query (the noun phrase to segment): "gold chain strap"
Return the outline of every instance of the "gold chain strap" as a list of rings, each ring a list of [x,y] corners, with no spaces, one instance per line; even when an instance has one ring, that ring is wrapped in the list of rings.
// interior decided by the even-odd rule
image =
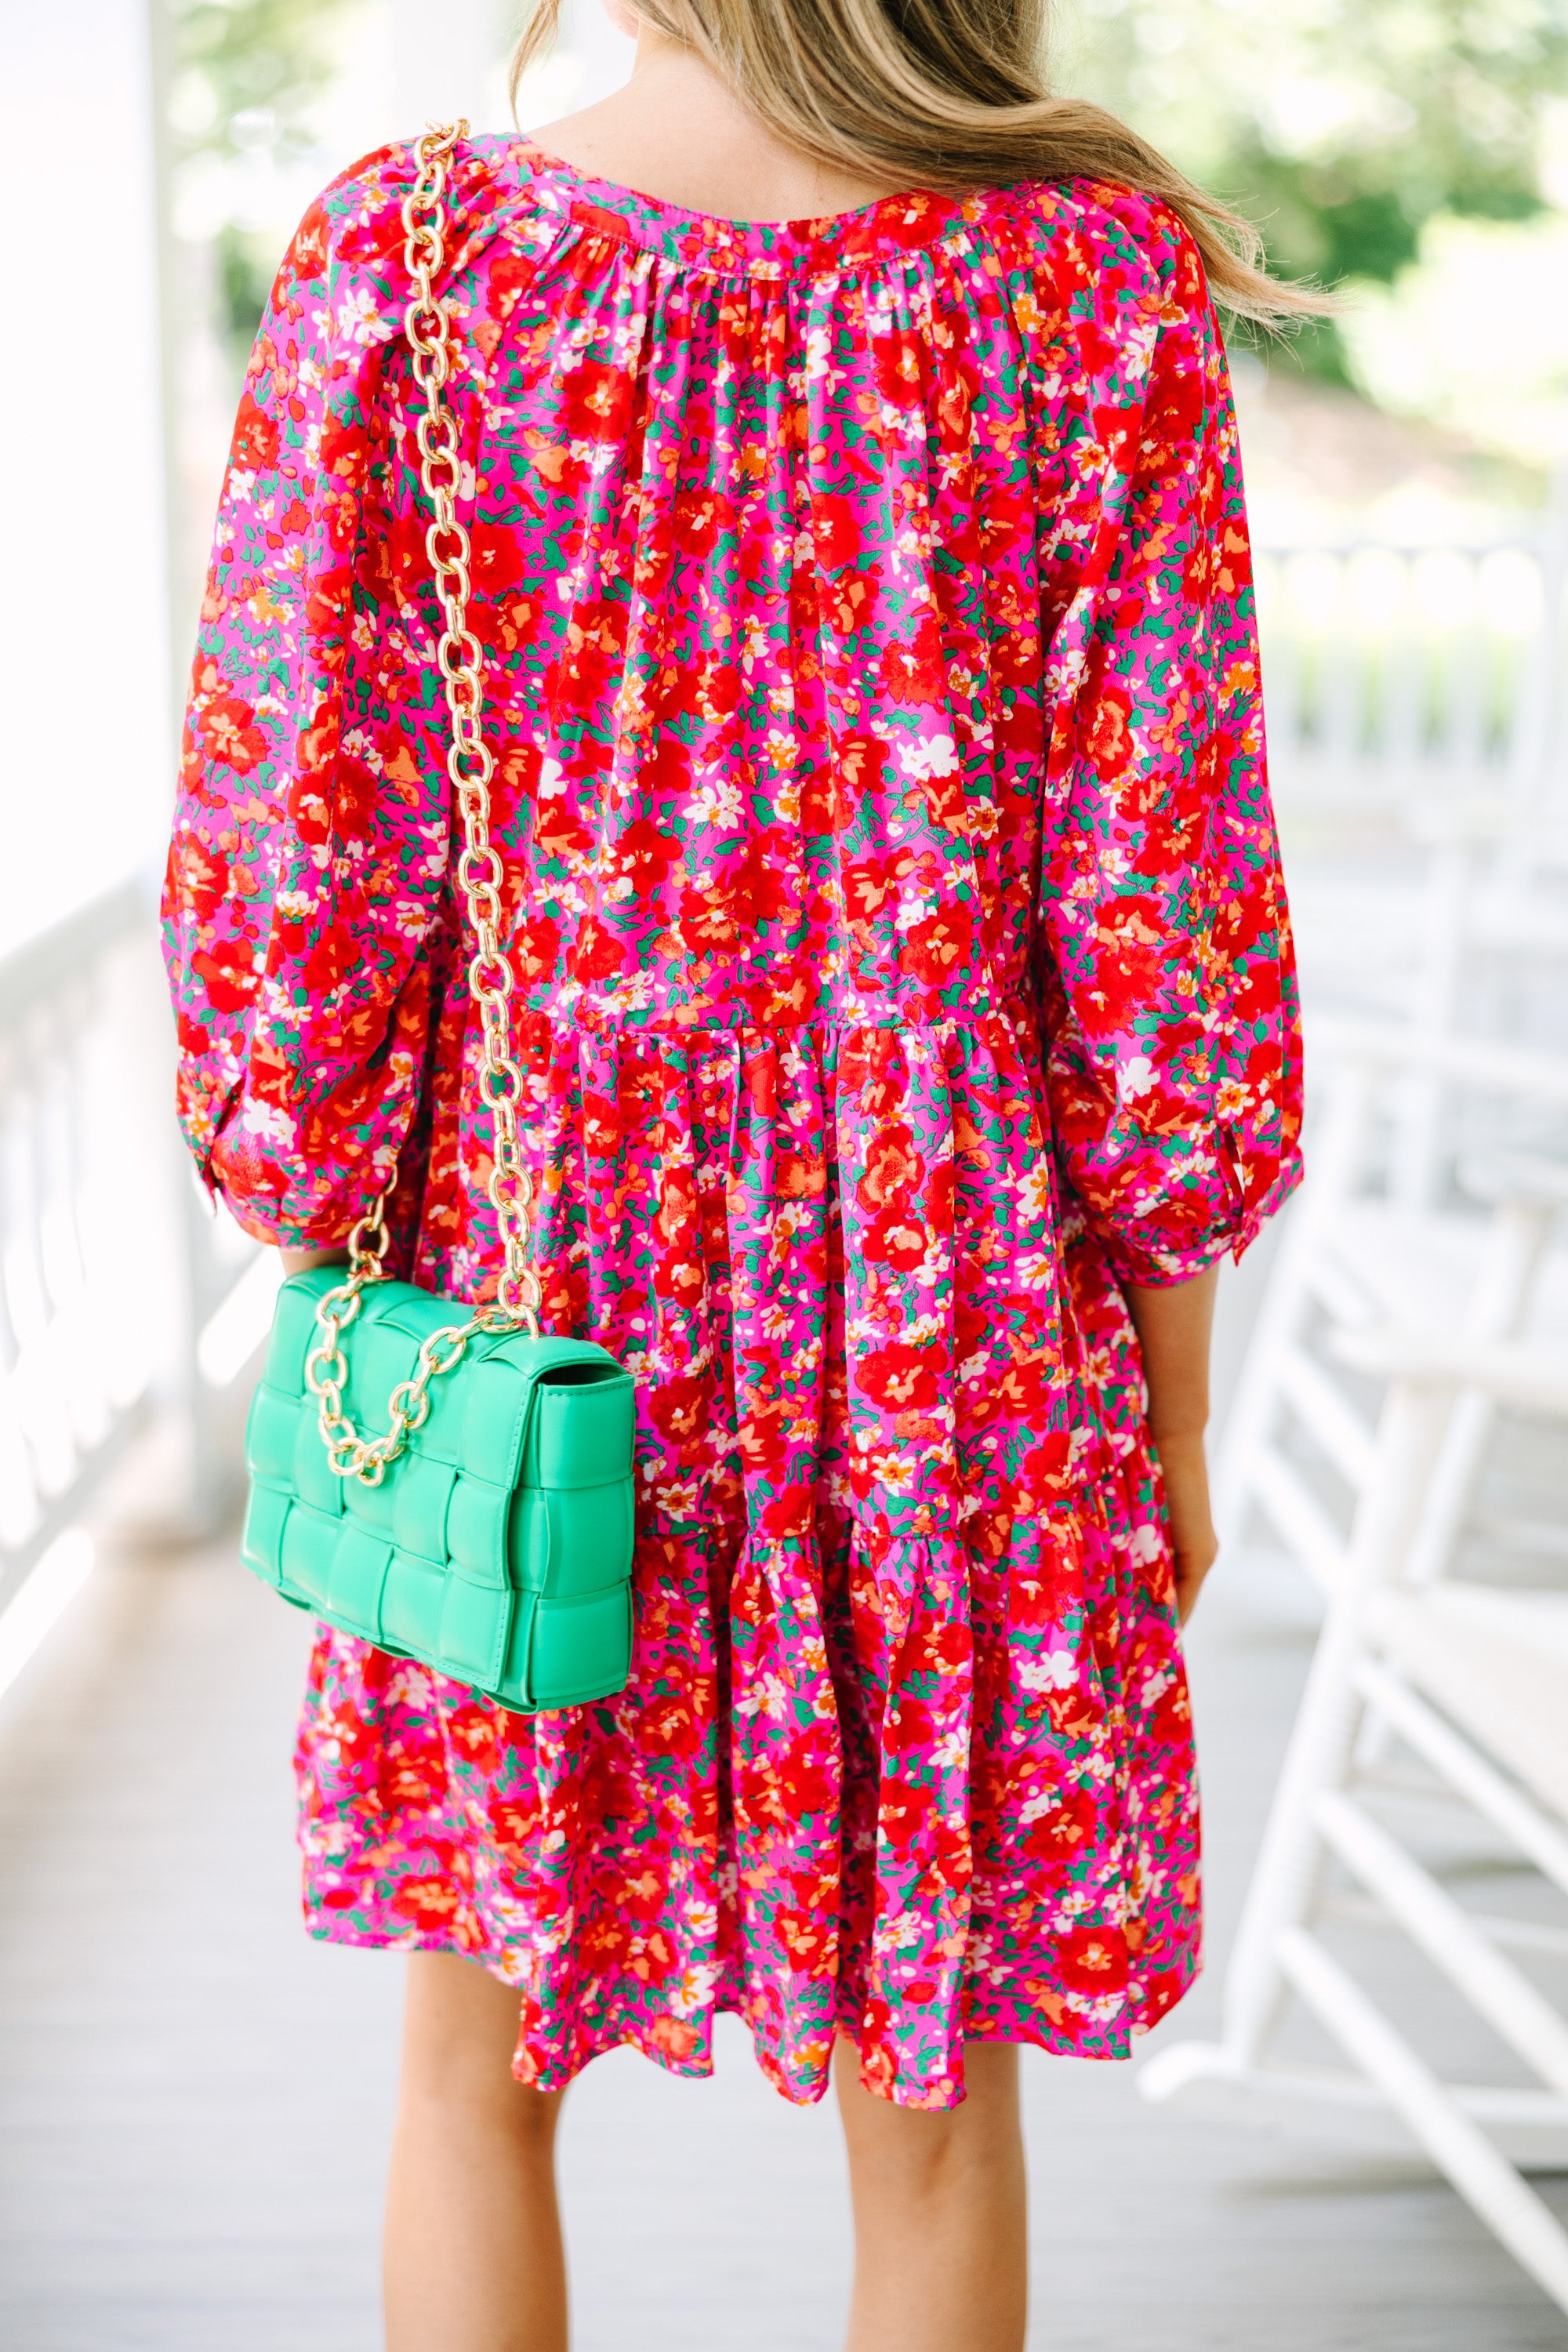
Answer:
[[[523,1079],[510,1052],[512,972],[500,940],[502,863],[490,840],[489,783],[495,761],[482,734],[483,654],[468,625],[470,540],[455,509],[459,479],[458,427],[446,395],[453,366],[450,308],[433,289],[444,259],[447,163],[468,123],[429,128],[417,142],[418,180],[402,205],[405,265],[416,289],[404,316],[416,382],[426,402],[416,427],[422,488],[435,515],[425,539],[445,624],[436,654],[451,726],[447,764],[465,835],[457,870],[477,944],[467,972],[480,1026],[479,1089],[492,1129],[492,1165],[488,1186],[505,1254],[496,1300],[464,1323],[431,1332],[420,1348],[416,1372],[390,1398],[390,1428],[377,1438],[361,1436],[343,1410],[342,1391],[348,1371],[340,1339],[359,1313],[363,1287],[384,1277],[385,1206],[391,1181],[349,1236],[350,1277],[323,1297],[317,1308],[318,1342],[305,1361],[305,1380],[319,1401],[321,1430],[333,1472],[375,1485],[428,1414],[430,1381],[458,1365],[475,1333],[521,1327],[537,1339],[541,1286],[530,1261],[532,1181],[521,1160],[516,1122]]]

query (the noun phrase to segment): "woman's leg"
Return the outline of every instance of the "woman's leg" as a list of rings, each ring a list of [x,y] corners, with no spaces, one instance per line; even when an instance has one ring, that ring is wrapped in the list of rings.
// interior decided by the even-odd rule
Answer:
[[[565,2269],[553,2175],[553,2140],[563,2094],[545,2094],[514,2081],[509,2069],[518,2031],[519,1996],[479,1967],[450,1954],[416,1954],[409,1959],[402,2078],[389,2179],[384,2267],[387,2352],[564,2352],[568,2336]]]
[[[992,2042],[965,2044],[966,2099],[957,2109],[936,2113],[900,2107],[868,2093],[858,2082],[858,2054],[842,2037],[835,2051],[835,2080],[848,2154],[857,2253],[847,2352],[1023,2352],[1026,2306],[1026,2200],[1016,2047]]]

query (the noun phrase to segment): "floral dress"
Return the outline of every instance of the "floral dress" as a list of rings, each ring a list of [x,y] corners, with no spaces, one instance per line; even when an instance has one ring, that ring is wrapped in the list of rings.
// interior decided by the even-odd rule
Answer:
[[[820,2096],[836,2032],[856,2042],[869,2088],[914,2107],[960,2100],[966,2036],[1115,2058],[1180,1996],[1197,1966],[1200,1906],[1194,1752],[1161,1496],[1121,1281],[1176,1283],[1245,1245],[1298,1175],[1299,1071],[1290,943],[1267,790],[1247,534],[1225,356],[1194,244],[1168,209],[1111,184],[1022,184],[963,200],[910,194],[826,221],[737,225],[588,180],[520,140],[487,137],[458,151],[445,271],[462,355],[454,385],[486,693],[548,1327],[595,1337],[636,1371],[640,1400],[635,1664],[617,1700],[528,1717],[331,1629],[318,1638],[297,1748],[308,1925],[335,1941],[465,1953],[519,1990],[518,2077],[551,2088],[623,2042],[688,2074],[709,2071],[714,2013],[738,2011],[786,2097]],[[165,907],[186,1136],[210,1186],[266,1241],[338,1243],[395,1164],[395,1270],[456,1299],[485,1297],[499,1266],[447,792],[401,257],[412,151],[392,146],[349,171],[308,213],[279,274],[239,411],[196,660]]]

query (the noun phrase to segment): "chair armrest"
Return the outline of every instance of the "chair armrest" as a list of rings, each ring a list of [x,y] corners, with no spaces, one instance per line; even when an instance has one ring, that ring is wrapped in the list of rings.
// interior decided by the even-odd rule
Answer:
[[[1338,1067],[1362,1066],[1397,1075],[1421,1073],[1456,1080],[1485,1091],[1524,1097],[1543,1105],[1568,1106],[1568,1060],[1488,1039],[1425,1034],[1410,1028],[1321,1014],[1308,1022],[1308,1046]]]
[[[1352,1369],[1377,1378],[1426,1387],[1482,1390],[1498,1402],[1568,1419],[1568,1354],[1520,1344],[1382,1326],[1363,1329],[1344,1326],[1336,1328],[1330,1338],[1334,1353]]]
[[[1492,1203],[1503,1202],[1549,1210],[1568,1207],[1568,1160],[1525,1151],[1506,1150],[1468,1155],[1459,1161],[1457,1172],[1460,1185],[1472,1198]]]

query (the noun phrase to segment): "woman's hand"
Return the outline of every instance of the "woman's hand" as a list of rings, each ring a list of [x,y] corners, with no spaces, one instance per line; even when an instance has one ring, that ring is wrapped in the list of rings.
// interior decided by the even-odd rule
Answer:
[[[1209,1353],[1218,1269],[1215,1267],[1189,1282],[1161,1287],[1128,1283],[1122,1286],[1140,1340],[1148,1400],[1148,1427],[1164,1480],[1180,1621],[1185,1625],[1219,1549],[1211,1512],[1204,1435],[1209,1411]]]
[[[1201,1430],[1189,1435],[1159,1437],[1154,1443],[1163,1478],[1173,1559],[1176,1599],[1181,1622],[1184,1626],[1193,1612],[1202,1585],[1217,1555],[1218,1544],[1212,1517],[1204,1437]]]

